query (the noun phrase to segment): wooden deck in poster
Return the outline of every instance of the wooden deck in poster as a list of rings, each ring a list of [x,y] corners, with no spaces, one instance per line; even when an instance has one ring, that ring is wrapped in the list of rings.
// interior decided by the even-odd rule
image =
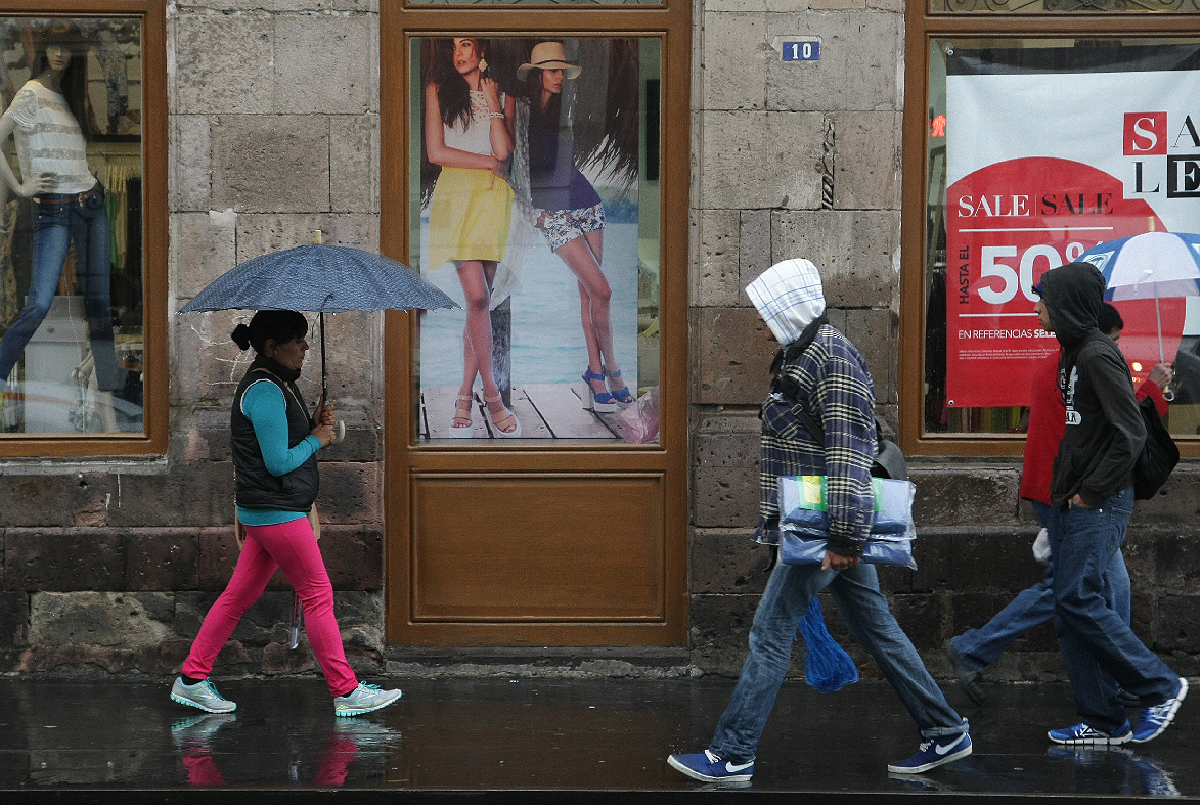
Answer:
[[[597,413],[582,407],[580,395],[584,393],[582,383],[574,384],[532,384],[514,387],[511,395],[512,409],[522,425],[522,439],[587,439],[620,440],[628,425],[621,416],[624,406],[611,413]],[[459,390],[455,387],[431,387],[422,389],[419,425],[419,436],[423,439],[450,439],[454,404]],[[473,438],[480,439],[500,438],[486,415],[481,390],[475,389],[472,402]]]

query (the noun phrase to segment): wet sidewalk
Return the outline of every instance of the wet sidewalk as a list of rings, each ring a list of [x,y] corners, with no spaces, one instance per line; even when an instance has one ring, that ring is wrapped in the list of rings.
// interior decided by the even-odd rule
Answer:
[[[169,683],[112,683],[92,680],[36,681],[0,678],[0,803],[49,802],[307,802],[334,799],[347,802],[675,803],[760,800],[820,803],[922,799],[1021,802],[1053,797],[1056,805],[1096,797],[1138,798],[1169,797],[1200,801],[1200,701],[1185,701],[1173,726],[1149,745],[1101,750],[1051,746],[1045,730],[1074,722],[1068,687],[1061,685],[996,685],[986,706],[974,707],[953,685],[946,688],[952,704],[971,720],[975,755],[917,777],[888,776],[886,762],[906,757],[918,748],[915,728],[885,683],[858,683],[832,695],[816,692],[799,680],[785,684],[761,744],[752,786],[742,790],[712,790],[666,767],[668,753],[704,749],[734,683],[729,679],[617,680],[513,679],[393,680],[405,690],[399,704],[359,719],[336,719],[321,679],[218,680],[222,693],[239,704],[236,714],[210,717],[169,701]]]

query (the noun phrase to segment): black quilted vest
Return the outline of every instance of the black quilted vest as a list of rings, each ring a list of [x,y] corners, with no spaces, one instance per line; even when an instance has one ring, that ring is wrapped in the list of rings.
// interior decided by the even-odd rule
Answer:
[[[313,426],[299,390],[294,383],[286,380],[276,371],[287,372],[272,360],[260,356],[255,360],[237,388],[231,411],[231,448],[236,475],[235,488],[237,505],[251,509],[272,509],[288,511],[309,511],[318,494],[319,485],[316,455],[311,456],[297,468],[279,477],[271,475],[266,468],[252,422],[241,410],[242,397],[253,383],[263,380],[274,382],[284,395],[288,428],[288,448],[294,447],[311,433]]]

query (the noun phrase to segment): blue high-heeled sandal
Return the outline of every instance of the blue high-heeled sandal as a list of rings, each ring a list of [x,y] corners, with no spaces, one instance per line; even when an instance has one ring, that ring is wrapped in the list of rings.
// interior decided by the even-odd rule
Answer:
[[[598,413],[610,413],[616,410],[617,404],[612,394],[607,391],[595,393],[590,381],[595,380],[605,383],[605,376],[603,370],[599,373],[592,372],[589,366],[582,375],[584,388],[581,398],[583,408],[592,410]]]
[[[623,404],[629,404],[633,402],[634,398],[626,384],[622,389],[610,392],[611,397],[618,403]],[[622,373],[620,369],[614,372],[609,372],[604,368],[604,375],[608,378],[615,380],[620,377]]]

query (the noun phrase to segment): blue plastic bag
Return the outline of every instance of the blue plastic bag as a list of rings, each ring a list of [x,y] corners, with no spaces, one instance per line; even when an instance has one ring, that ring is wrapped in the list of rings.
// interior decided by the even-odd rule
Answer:
[[[823,692],[831,692],[858,681],[859,675],[856,667],[851,658],[830,634],[825,623],[823,609],[818,599],[815,595],[799,625],[799,632],[805,642],[805,680],[812,687]]]

